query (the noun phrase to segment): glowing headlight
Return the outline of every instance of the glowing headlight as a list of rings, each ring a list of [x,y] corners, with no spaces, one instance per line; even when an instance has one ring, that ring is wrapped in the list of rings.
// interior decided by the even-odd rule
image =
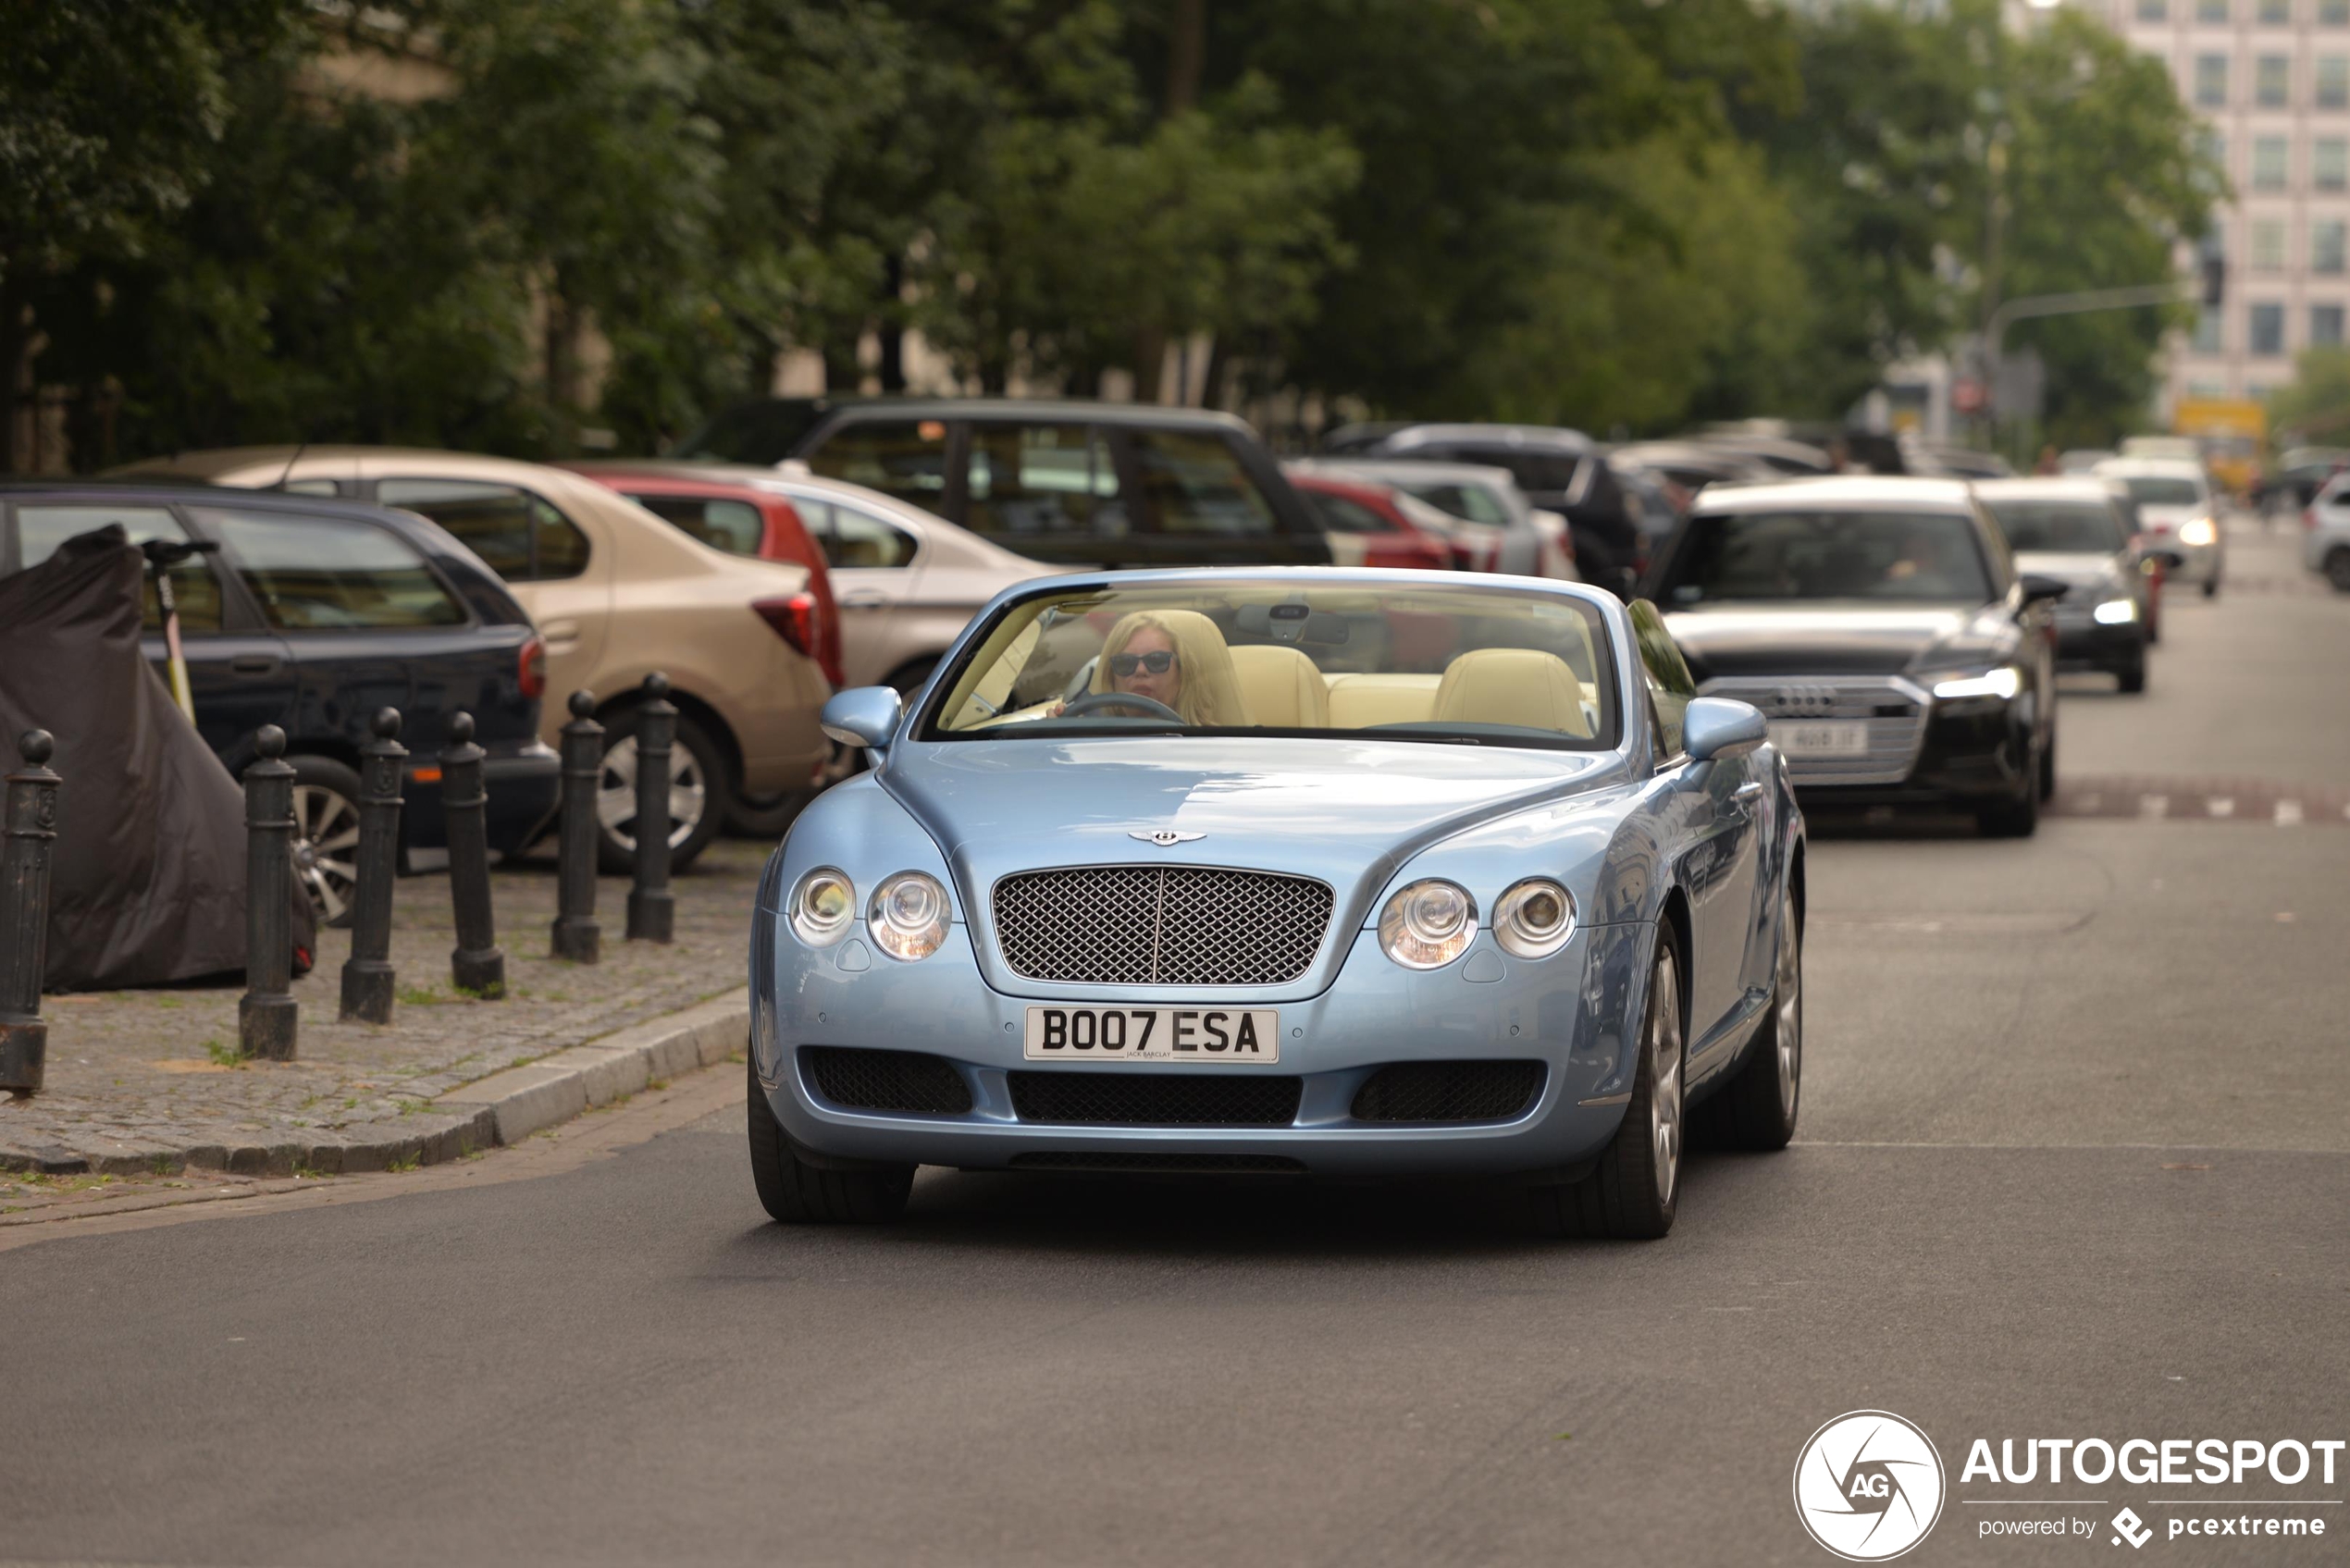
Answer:
[[[2137,619],[2138,608],[2134,599],[2125,597],[2106,600],[2096,605],[2093,611],[2093,620],[2101,624],[2126,624]]]
[[[1547,957],[1564,946],[1573,933],[1576,911],[1571,894],[1556,882],[1537,878],[1517,883],[1504,892],[1496,905],[1492,924],[1497,943],[1508,953],[1523,958]]]
[[[868,913],[870,931],[875,943],[893,957],[910,961],[926,957],[938,949],[947,932],[950,908],[946,888],[935,879],[920,871],[903,871],[887,878],[876,888]]]
[[[2216,527],[2212,520],[2207,517],[2196,517],[2181,525],[2178,536],[2181,543],[2193,547],[2203,547],[2212,545],[2217,538]]]
[[[817,947],[828,946],[840,940],[852,923],[856,904],[853,885],[844,873],[830,868],[819,868],[803,875],[788,900],[787,912],[791,927],[805,944]]]
[[[1960,675],[1936,680],[1931,688],[1936,698],[1948,700],[1979,698],[2012,698],[2021,691],[2022,680],[2019,671],[2011,666],[2002,666],[1983,673]]]
[[[1467,947],[1477,930],[1476,906],[1466,891],[1449,882],[1430,880],[1412,883],[1391,896],[1381,915],[1379,927],[1381,947],[1392,960],[1404,967],[1416,969],[1435,969],[1453,960]]]

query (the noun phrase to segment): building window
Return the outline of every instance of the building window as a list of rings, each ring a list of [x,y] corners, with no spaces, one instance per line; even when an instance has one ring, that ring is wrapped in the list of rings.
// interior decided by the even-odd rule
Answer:
[[[2350,56],[2328,56],[2319,57],[2316,62],[2314,100],[2318,108],[2350,108]]]
[[[2198,23],[2225,25],[2229,19],[2229,0],[2197,0],[2195,13]]]
[[[2350,142],[2341,138],[2321,138],[2313,142],[2311,180],[2314,187],[2320,191],[2340,191],[2350,188]]]
[[[2136,19],[2143,23],[2159,23],[2167,20],[2167,0],[2136,0],[2135,10]],[[2342,5],[2350,6],[2350,0],[2341,0]]]
[[[2339,303],[2311,305],[2309,315],[2309,347],[2341,347],[2344,340],[2344,307]]]
[[[2345,271],[2345,222],[2339,219],[2315,221],[2311,225],[2311,270],[2319,274],[2340,275]]]
[[[2288,103],[2290,57],[2285,56],[2268,55],[2259,56],[2256,62],[2255,97],[2257,105],[2266,107],[2282,107]]]
[[[2257,219],[2250,225],[2249,263],[2251,270],[2257,272],[2275,272],[2283,270],[2285,247],[2285,224],[2279,219]]]
[[[2185,396],[2190,399],[2219,400],[2228,396],[2225,381],[2208,379],[2193,379],[2186,382]]]
[[[2287,141],[2284,137],[2264,136],[2254,140],[2252,159],[2252,187],[2257,191],[2282,191],[2287,185]]]
[[[2291,0],[2259,0],[2258,19],[2262,25],[2283,26],[2291,24]]]
[[[2318,21],[2320,26],[2331,28],[2342,28],[2350,27],[2350,0],[2318,0]]]
[[[2199,313],[2192,340],[2193,350],[2198,353],[2216,354],[2224,352],[2223,312],[2207,306]]]
[[[2254,356],[2275,357],[2283,353],[2283,305],[2274,302],[2253,303],[2249,308],[2249,352]]]
[[[2202,54],[2195,56],[2194,95],[2197,106],[2211,107],[2225,106],[2227,99],[2228,56],[2223,54]]]

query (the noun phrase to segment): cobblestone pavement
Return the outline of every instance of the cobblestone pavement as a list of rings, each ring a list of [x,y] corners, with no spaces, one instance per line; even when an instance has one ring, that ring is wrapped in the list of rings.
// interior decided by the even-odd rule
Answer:
[[[552,857],[542,854],[493,874],[494,898],[510,996],[492,1003],[454,994],[448,974],[454,927],[445,875],[402,878],[396,887],[392,952],[400,983],[394,1021],[385,1028],[337,1021],[340,968],[349,952],[348,932],[322,931],[318,964],[292,987],[301,1008],[297,1061],[236,1063],[240,983],[44,997],[48,1033],[44,1091],[27,1101],[0,1096],[0,1167],[24,1167],[80,1155],[97,1172],[229,1167],[233,1151],[375,1141],[422,1119],[433,1097],[502,1069],[689,1006],[743,984],[749,909],[767,845],[721,839],[675,880],[675,941],[668,946],[624,941],[626,879],[603,879],[598,895],[602,962],[584,967],[547,957],[557,887]]]

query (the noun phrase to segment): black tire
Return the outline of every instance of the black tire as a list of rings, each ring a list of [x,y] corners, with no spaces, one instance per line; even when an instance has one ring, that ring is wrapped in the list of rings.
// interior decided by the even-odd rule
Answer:
[[[1537,1187],[1530,1191],[1535,1228],[1549,1235],[1633,1240],[1660,1239],[1668,1233],[1676,1217],[1688,1122],[1685,1094],[1686,1036],[1680,944],[1669,921],[1660,920],[1641,1032],[1642,1046],[1632,1093],[1618,1130],[1588,1176],[1571,1185]]]
[[[2215,599],[2218,595],[2220,587],[2220,577],[2215,569],[2214,574],[2206,579],[2201,586],[2201,593],[2206,599]]]
[[[2350,548],[2336,548],[2329,552],[2324,561],[2325,576],[2336,592],[2350,593]]]
[[[361,783],[356,772],[340,761],[317,755],[293,755],[285,759],[294,771],[293,797],[296,833],[292,847],[295,873],[303,884],[320,924],[344,930],[352,924],[356,877],[358,813]]]
[[[2037,800],[2044,804],[2053,798],[2058,784],[2055,737],[2052,733],[2040,754],[2036,777]]]
[[[1789,886],[1782,895],[1781,921],[1785,934],[1766,1019],[1749,1049],[1748,1058],[1729,1082],[1702,1106],[1710,1130],[1729,1146],[1760,1153],[1784,1149],[1792,1138],[1800,1110],[1802,1026],[1800,919]]]
[[[2001,838],[2032,837],[2036,832],[2042,797],[2039,786],[2038,764],[2035,760],[2032,774],[2015,796],[2007,801],[1976,809],[1978,831],[1985,837]]]
[[[785,1224],[878,1224],[898,1219],[907,1203],[916,1167],[910,1165],[848,1170],[818,1167],[799,1158],[793,1142],[779,1123],[751,1066],[747,1064],[748,1142],[754,1183],[762,1206],[774,1221]]]
[[[685,869],[716,837],[729,812],[734,793],[726,756],[697,722],[682,713],[677,719],[672,765],[674,776],[683,758],[688,758],[702,784],[702,805],[699,814],[681,840],[673,829],[673,870]],[[628,874],[634,868],[634,836],[606,821],[599,833],[599,866],[605,874]],[[630,706],[605,716],[604,746],[607,758],[624,741],[634,742],[639,712]],[[614,784],[615,775],[599,772],[600,796]],[[633,804],[619,821],[623,825],[633,821]]]
[[[2147,672],[2145,658],[2142,654],[2134,664],[2123,667],[2116,672],[2120,691],[2123,694],[2134,695],[2142,694],[2146,691]]]

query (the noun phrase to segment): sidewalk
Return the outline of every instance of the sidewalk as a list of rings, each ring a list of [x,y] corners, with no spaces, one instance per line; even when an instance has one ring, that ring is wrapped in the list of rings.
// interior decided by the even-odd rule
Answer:
[[[58,1174],[167,1174],[192,1167],[273,1177],[397,1168],[462,1157],[741,1050],[748,1009],[743,998],[749,909],[768,845],[721,839],[675,880],[675,941],[667,946],[624,941],[626,879],[604,879],[598,889],[602,962],[584,967],[547,957],[557,887],[552,856],[542,854],[493,873],[494,901],[510,997],[493,1003],[454,994],[448,977],[454,929],[446,875],[402,878],[395,892],[392,950],[401,989],[394,1021],[385,1028],[337,1022],[340,968],[349,952],[349,932],[322,930],[317,966],[291,988],[301,1008],[297,1061],[236,1061],[241,983],[44,997],[48,1036],[44,1091],[27,1102],[0,1095],[0,1168]]]

